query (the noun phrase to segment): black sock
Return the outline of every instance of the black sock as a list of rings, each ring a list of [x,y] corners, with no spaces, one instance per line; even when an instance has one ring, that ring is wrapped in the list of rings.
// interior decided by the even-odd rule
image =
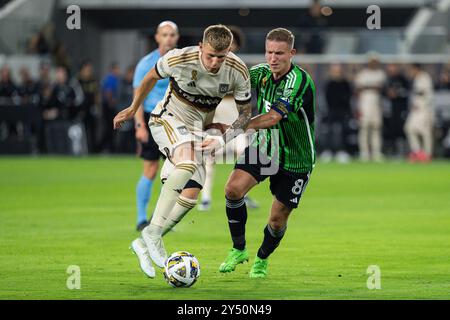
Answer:
[[[287,226],[280,230],[275,230],[270,227],[270,225],[267,225],[264,230],[264,239],[262,244],[258,251],[257,256],[262,259],[267,259],[270,255],[278,246],[284,235],[286,231]]]
[[[245,237],[245,227],[247,219],[247,209],[245,203],[244,198],[237,200],[232,200],[226,199],[226,212],[227,214],[229,227],[233,243],[233,247],[236,249],[241,250],[245,249],[246,242]]]

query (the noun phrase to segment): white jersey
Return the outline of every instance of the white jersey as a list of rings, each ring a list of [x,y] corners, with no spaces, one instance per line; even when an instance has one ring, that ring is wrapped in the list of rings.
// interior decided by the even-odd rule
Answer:
[[[415,77],[413,82],[412,99],[412,105],[416,107],[419,111],[432,111],[433,105],[433,83],[431,78],[429,74],[423,71]]]
[[[214,73],[207,71],[201,60],[199,46],[194,46],[171,50],[159,59],[155,67],[156,71],[161,78],[170,78],[170,84],[163,99],[152,112],[153,116],[161,115],[166,112],[174,116],[186,125],[187,129],[193,132],[204,129],[205,125],[211,122],[216,108],[226,94],[231,92],[237,104],[245,104],[250,102],[251,96],[251,87],[249,73],[247,68],[240,58],[230,52],[218,72]]]
[[[381,108],[381,90],[386,80],[386,74],[380,69],[376,69],[374,70],[367,68],[360,71],[357,75],[355,80],[355,84],[356,88],[361,89],[359,96],[359,106],[363,108]],[[379,89],[372,89],[377,88]]]

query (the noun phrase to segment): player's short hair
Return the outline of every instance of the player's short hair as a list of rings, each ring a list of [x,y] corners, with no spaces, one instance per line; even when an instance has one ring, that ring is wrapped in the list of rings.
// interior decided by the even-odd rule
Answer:
[[[287,29],[283,28],[277,28],[272,30],[267,34],[266,39],[267,40],[283,42],[285,42],[292,48],[290,49],[294,48],[295,37],[293,33]]]
[[[233,35],[229,28],[224,25],[219,24],[217,25],[212,25],[206,28],[204,32],[203,39],[203,43],[208,43],[214,50],[218,51],[222,51],[230,47],[233,40]]]

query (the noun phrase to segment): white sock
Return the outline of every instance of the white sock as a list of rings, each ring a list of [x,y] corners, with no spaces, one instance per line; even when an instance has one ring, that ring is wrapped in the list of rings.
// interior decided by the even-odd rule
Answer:
[[[168,233],[175,225],[179,223],[188,212],[196,206],[197,200],[187,198],[180,195],[170,214],[162,231],[162,236]]]
[[[206,175],[204,185],[202,191],[202,200],[203,202],[212,200],[211,199],[212,189],[213,185],[214,169],[214,162],[206,162],[205,171],[206,171]]]
[[[192,176],[197,168],[195,163],[192,161],[185,161],[177,164],[162,187],[160,195],[148,231],[155,237],[160,237],[162,234],[162,230],[166,223],[167,219],[184,187]]]

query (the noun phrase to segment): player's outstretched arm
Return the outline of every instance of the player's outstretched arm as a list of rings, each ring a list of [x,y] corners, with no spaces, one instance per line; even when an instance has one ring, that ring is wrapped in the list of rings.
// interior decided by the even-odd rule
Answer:
[[[270,128],[277,124],[280,120],[281,122],[282,117],[279,113],[273,110],[271,110],[267,113],[258,115],[252,118],[247,128],[247,130],[249,130],[254,129],[252,130],[266,129]]]
[[[117,114],[113,121],[114,129],[120,128],[125,121],[132,119],[144,101],[147,95],[150,93],[157,81],[161,79],[153,67],[147,74],[143,80],[140,86],[136,89],[134,97],[131,106],[123,110]]]
[[[273,102],[270,108],[269,112],[257,116],[252,119],[247,129],[252,129],[256,130],[261,129],[266,129],[271,127],[275,125],[283,119],[287,119],[290,112],[292,112],[292,106],[288,100],[279,98],[274,102]]]
[[[240,134],[244,133],[251,119],[251,109],[252,111],[251,103],[244,104],[237,104],[237,108],[239,112],[239,115],[235,122],[228,128],[222,136],[210,136],[202,142],[200,149],[208,152],[212,152],[221,146],[223,146],[225,142],[229,142]]]

